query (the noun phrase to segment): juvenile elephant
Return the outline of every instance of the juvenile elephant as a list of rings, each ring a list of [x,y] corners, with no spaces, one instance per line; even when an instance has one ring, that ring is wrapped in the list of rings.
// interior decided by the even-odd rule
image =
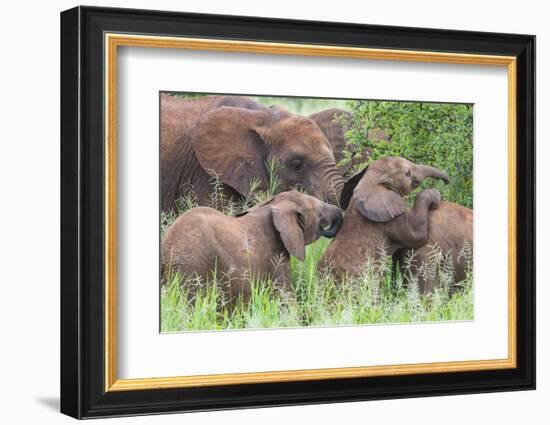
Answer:
[[[359,174],[348,180],[342,194],[341,205],[347,209],[342,227],[336,238],[331,243],[321,259],[320,266],[328,269],[338,278],[360,276],[369,260],[374,262],[384,255],[392,255],[401,247],[418,248],[426,244],[428,237],[428,211],[437,208],[440,202],[440,193],[435,189],[427,189],[420,191],[415,200],[414,205],[411,210],[403,197],[419,186],[426,177],[441,179],[448,183],[448,177],[444,172],[430,166],[416,165],[406,159],[397,157],[385,157],[374,162]]]
[[[183,277],[200,277],[204,283],[215,274],[223,280],[223,276],[232,275],[225,293],[234,302],[239,296],[246,302],[250,297],[251,286],[250,279],[270,277],[275,287],[291,293],[292,289],[290,281],[290,255],[302,260],[305,258],[305,246],[315,241],[321,236],[334,237],[340,228],[342,221],[342,213],[338,207],[322,202],[311,196],[295,191],[284,192],[236,217],[227,216],[211,208],[205,207],[194,208],[181,216],[169,227],[161,245],[162,259],[165,270],[179,271]],[[195,289],[189,286],[191,296]]]
[[[245,97],[231,96],[210,96],[186,100],[163,94],[161,98],[161,173],[162,211],[172,209],[176,199],[192,191],[200,205],[208,205],[213,191],[213,180],[217,179],[222,185],[224,198],[237,199],[249,193],[252,182],[259,184],[259,189],[266,189],[272,177],[267,164],[276,164],[276,175],[280,190],[302,189],[321,200],[337,204],[343,184],[343,179],[336,166],[331,146],[321,131],[311,119],[290,113],[279,107],[267,108]]]
[[[450,284],[465,280],[472,259],[473,249],[473,210],[452,202],[442,202],[436,210],[430,212],[428,222],[428,242],[417,249],[401,249],[396,252],[394,259],[399,262],[402,273],[406,280],[410,279],[411,275],[417,277],[419,289],[422,293],[428,293],[441,282],[440,272],[443,265],[442,261],[449,261],[453,268],[453,280]],[[449,260],[434,261],[434,250],[445,256]],[[407,270],[406,263],[407,258],[409,263]]]

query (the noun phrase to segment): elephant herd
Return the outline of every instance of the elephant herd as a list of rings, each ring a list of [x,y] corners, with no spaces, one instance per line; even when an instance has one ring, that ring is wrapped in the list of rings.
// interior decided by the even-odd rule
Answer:
[[[166,230],[161,245],[162,266],[185,277],[196,277],[206,282],[214,275],[231,276],[227,290],[230,299],[247,301],[250,297],[252,280],[268,277],[274,286],[289,294],[293,293],[290,269],[290,256],[304,261],[305,247],[321,237],[333,238],[319,262],[319,268],[341,282],[349,277],[360,276],[366,264],[383,256],[391,256],[395,259],[409,257],[408,270],[422,270],[435,245],[453,261],[454,283],[466,278],[467,266],[462,254],[464,246],[471,246],[473,241],[473,211],[454,203],[443,202],[437,189],[422,189],[410,209],[405,198],[428,177],[449,183],[449,177],[442,171],[426,165],[418,165],[399,157],[384,157],[373,162],[359,173],[349,176],[351,164],[341,165],[345,143],[345,125],[339,116],[350,116],[349,111],[331,109],[306,117],[293,114],[278,106],[266,107],[246,97],[234,96],[210,96],[185,99],[161,93],[161,205],[164,212],[172,210],[180,197],[192,194],[198,205],[178,217]],[[247,196],[253,185],[256,189],[268,190],[270,176],[269,161],[277,162],[278,194],[236,216],[230,216],[210,207],[214,180],[218,182],[225,199],[237,200]],[[437,276],[425,274],[417,279],[420,289],[427,294],[438,282]],[[353,157],[364,163],[366,153],[356,152]],[[188,290],[192,296],[194,288],[190,286]]]

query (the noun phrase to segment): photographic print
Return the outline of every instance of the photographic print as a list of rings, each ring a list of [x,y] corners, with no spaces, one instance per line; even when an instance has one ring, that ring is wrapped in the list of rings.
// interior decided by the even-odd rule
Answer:
[[[160,92],[160,178],[161,332],[171,332],[356,325],[474,320],[473,245],[473,104],[287,97],[169,92]]]

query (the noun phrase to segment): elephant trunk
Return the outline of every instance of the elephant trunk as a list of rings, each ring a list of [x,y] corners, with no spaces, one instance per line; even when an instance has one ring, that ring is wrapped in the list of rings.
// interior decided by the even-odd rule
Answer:
[[[332,238],[336,235],[339,230],[341,226],[343,221],[343,217],[341,211],[338,207],[332,205],[328,205],[325,209],[323,216],[320,223],[320,234],[325,237]]]
[[[434,167],[429,166],[425,165],[420,165],[422,166],[418,166],[418,174],[420,182],[426,178],[431,177],[429,178],[442,179],[447,185],[449,182],[449,176],[444,172]]]
[[[330,167],[324,175],[319,179],[318,183],[321,187],[322,198],[321,199],[333,205],[339,206],[340,196],[344,186],[344,180],[342,176],[338,170],[335,165],[332,167]]]

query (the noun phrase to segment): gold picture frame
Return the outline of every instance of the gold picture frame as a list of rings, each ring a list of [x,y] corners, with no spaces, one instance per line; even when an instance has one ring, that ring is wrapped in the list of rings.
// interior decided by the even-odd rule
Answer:
[[[105,133],[106,171],[105,202],[106,206],[105,261],[106,266],[105,283],[105,338],[105,391],[143,390],[275,382],[366,377],[428,373],[506,369],[516,367],[516,276],[515,272],[516,246],[516,162],[515,158],[516,146],[515,120],[516,116],[516,58],[511,56],[499,56],[402,50],[379,49],[256,42],[118,34],[105,33],[105,62],[106,82],[105,91],[107,124]],[[508,358],[504,359],[356,367],[207,375],[183,376],[164,378],[116,379],[116,86],[116,73],[117,51],[118,47],[142,47],[293,55],[338,57],[343,58],[386,60],[495,66],[506,67],[508,74],[508,171],[509,175],[508,188],[509,209],[508,214],[509,237],[508,244],[509,259],[508,266]]]

